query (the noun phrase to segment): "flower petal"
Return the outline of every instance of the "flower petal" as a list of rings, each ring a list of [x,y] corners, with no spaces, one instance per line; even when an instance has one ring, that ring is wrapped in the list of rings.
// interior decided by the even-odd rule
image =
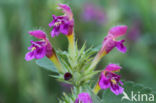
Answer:
[[[111,85],[111,88],[110,88],[112,92],[116,95],[122,94],[124,90],[125,89],[121,87],[117,84],[113,85]]]
[[[67,24],[61,25],[60,31],[64,34],[68,34],[69,28],[69,24],[65,23]]]
[[[57,17],[54,15],[52,15],[53,20],[51,20],[53,21],[49,23],[49,27],[55,26],[54,25],[57,20]]]
[[[119,65],[115,64],[111,64],[107,65],[107,66],[105,70],[107,71],[114,72],[115,72],[120,70],[121,68]]]
[[[34,52],[32,51],[27,53],[26,52],[25,59],[26,61],[30,61],[30,60],[34,59]]]
[[[46,55],[49,59],[53,54],[53,49],[51,44],[48,40],[46,47]]]
[[[78,94],[78,99],[77,97],[74,103],[92,103],[92,99],[90,95],[89,94],[84,92],[85,93],[82,93]]]
[[[52,27],[54,25],[54,21],[52,21],[49,23],[49,27]]]
[[[73,15],[71,10],[69,6],[65,4],[57,4],[60,6],[57,8],[62,9],[66,16],[68,16],[70,20],[73,19]]]
[[[116,38],[123,35],[127,32],[127,26],[123,25],[121,25],[113,27],[110,29],[108,34],[113,36],[113,38]]]
[[[44,57],[46,54],[46,47],[40,47],[42,48],[38,48],[34,51],[35,53],[35,57],[36,59],[40,59]]]
[[[110,79],[107,79],[102,73],[101,76],[99,80],[99,85],[101,89],[106,89],[110,87]]]
[[[123,83],[120,79],[119,82],[122,86],[123,84]]]
[[[102,50],[107,52],[108,54],[116,45],[116,41],[114,41],[110,36],[106,36],[108,37],[105,37],[103,42],[102,49]]]
[[[116,47],[120,52],[125,53],[127,50],[126,46],[124,46],[123,42],[124,44],[125,40],[120,40],[122,41],[117,41],[116,43]]]
[[[32,44],[29,48],[28,46],[28,50],[31,50],[33,48]]]
[[[54,37],[59,35],[60,31],[60,26],[54,26],[52,31],[51,32],[51,36]]]
[[[45,39],[46,37],[46,33],[41,30],[36,30],[28,32],[29,34],[39,39]]]

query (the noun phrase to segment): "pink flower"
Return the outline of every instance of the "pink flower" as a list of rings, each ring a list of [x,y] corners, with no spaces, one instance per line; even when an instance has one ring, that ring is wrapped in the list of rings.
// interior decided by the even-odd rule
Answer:
[[[115,64],[109,64],[106,68],[106,69],[102,71],[100,76],[99,81],[98,83],[101,89],[105,89],[110,88],[110,89],[114,94],[118,95],[123,93],[124,88],[122,88],[119,84],[119,82],[122,86],[123,84],[120,79],[120,76],[114,73],[115,72],[119,71],[121,68],[119,65]]]
[[[68,35],[72,34],[73,30],[74,23],[73,16],[72,12],[69,6],[64,4],[59,4],[59,9],[62,9],[64,13],[64,15],[60,16],[58,16],[52,15],[53,19],[52,22],[49,23],[49,26],[54,28],[53,29],[51,32],[51,36],[53,37],[57,36],[61,33],[65,34],[63,35]]]
[[[30,31],[29,34],[39,39],[43,39],[40,41],[32,41],[31,39],[31,44],[33,44],[29,47],[28,48],[29,52],[27,54],[26,52],[25,58],[28,62],[29,61],[33,59],[40,59],[44,57],[45,56],[49,57],[52,56],[53,52],[53,49],[48,39],[47,37],[46,39],[46,33],[41,30],[33,30],[35,31]]]
[[[90,95],[87,93],[81,93],[79,94],[78,95],[78,96],[75,101],[74,103],[92,103],[92,99]]]
[[[115,46],[120,52],[125,53],[127,49],[126,48],[123,44],[125,41],[125,40],[116,41],[115,39],[121,36],[125,35],[125,34],[127,31],[127,26],[121,25],[120,26],[116,26],[110,29],[107,36],[104,38],[103,45],[101,49],[101,52],[107,51],[105,52],[109,53]]]

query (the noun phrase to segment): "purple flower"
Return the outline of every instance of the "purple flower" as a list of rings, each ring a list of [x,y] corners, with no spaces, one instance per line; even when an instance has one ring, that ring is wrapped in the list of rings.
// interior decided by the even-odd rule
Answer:
[[[104,12],[101,7],[97,6],[93,4],[86,4],[85,3],[84,8],[82,15],[82,18],[86,21],[93,21],[93,20],[97,22],[99,24],[104,23],[106,20],[105,21],[106,17],[106,16]]]
[[[98,83],[101,89],[105,89],[110,88],[110,89],[114,94],[118,95],[123,93],[124,89],[125,88],[122,88],[119,84],[119,82],[122,86],[123,84],[120,79],[120,76],[114,73],[115,72],[120,70],[121,68],[121,67],[115,64],[109,64],[106,68],[106,69],[102,71],[100,76],[99,81]]]
[[[53,50],[51,45],[49,41],[46,37],[46,33],[41,30],[33,30],[35,31],[30,31],[29,34],[39,39],[43,39],[40,41],[32,41],[31,39],[31,44],[33,44],[29,47],[28,48],[29,52],[27,54],[26,52],[25,58],[28,62],[29,61],[33,59],[40,59],[44,57],[44,56],[51,57],[53,53]]]
[[[59,4],[59,9],[62,9],[64,13],[64,15],[60,16],[58,16],[52,15],[53,19],[52,22],[49,23],[49,26],[54,28],[53,29],[51,32],[51,36],[53,37],[57,36],[61,33],[63,33],[65,35],[71,35],[73,31],[74,22],[73,17],[72,11],[71,10],[69,6],[64,4]]]
[[[106,53],[109,53],[115,46],[120,52],[125,53],[127,49],[126,48],[123,44],[125,41],[125,40],[116,41],[115,39],[119,37],[124,35],[127,31],[127,26],[121,25],[120,26],[116,26],[110,29],[107,36],[104,38],[103,45],[100,51],[102,54],[105,50]]]
[[[74,103],[92,103],[92,99],[90,95],[87,93],[81,93],[79,94],[78,95],[78,96],[75,101]]]

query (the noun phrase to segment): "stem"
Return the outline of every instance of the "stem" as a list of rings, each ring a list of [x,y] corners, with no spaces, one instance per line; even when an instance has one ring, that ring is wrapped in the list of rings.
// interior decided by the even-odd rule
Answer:
[[[61,64],[58,59],[55,53],[52,53],[54,54],[50,57],[49,58],[54,64],[58,70],[59,72],[63,73],[64,71]]]
[[[100,87],[98,83],[97,83],[94,88],[93,91],[96,95],[97,95],[101,88]]]

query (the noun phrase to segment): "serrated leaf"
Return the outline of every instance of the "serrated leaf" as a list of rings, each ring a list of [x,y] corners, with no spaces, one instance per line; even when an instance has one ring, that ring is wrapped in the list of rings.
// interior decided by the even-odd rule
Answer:
[[[125,82],[124,85],[124,90],[125,94],[123,95],[124,94],[118,95],[118,96],[114,94],[108,89],[103,92],[102,97],[102,103],[155,103],[148,100],[149,101],[144,100],[146,99],[145,97],[143,98],[142,99],[141,95],[145,94],[147,95],[147,99],[149,99],[150,95],[151,94],[155,96],[153,97],[156,97],[156,93],[154,92],[150,89],[143,86],[144,85],[137,84],[133,82]],[[136,93],[136,100],[137,100],[136,102],[133,98],[132,100],[132,95],[134,96]],[[125,100],[124,98],[127,94],[128,98],[127,98],[127,96]],[[129,97],[130,100],[128,100]],[[144,99],[143,101],[141,100]],[[139,97],[140,95],[140,99]],[[123,97],[123,101],[122,99]]]
[[[53,63],[52,64],[52,60],[51,62],[47,57],[44,57],[44,58],[36,60],[36,64],[40,66],[41,67],[42,67],[47,70],[54,72],[58,72]]]

